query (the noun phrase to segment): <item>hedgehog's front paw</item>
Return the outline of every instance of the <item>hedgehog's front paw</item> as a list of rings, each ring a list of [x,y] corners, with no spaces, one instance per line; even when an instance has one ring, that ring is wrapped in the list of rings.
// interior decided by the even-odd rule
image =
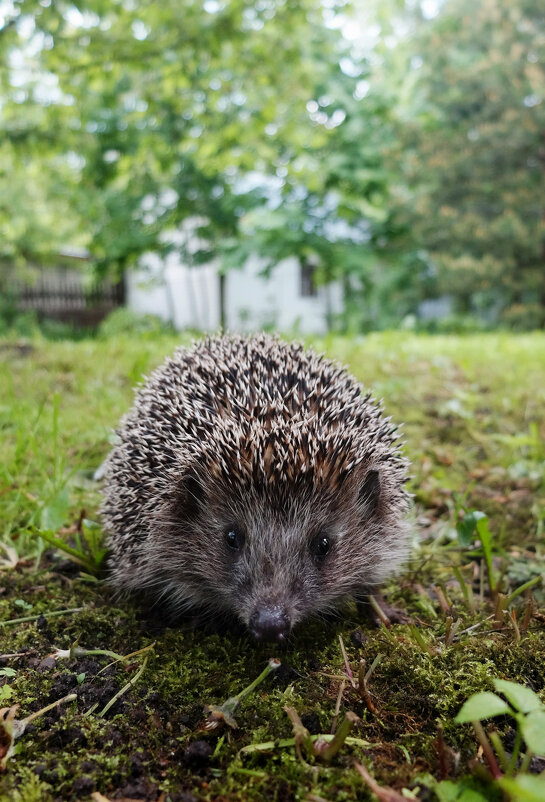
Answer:
[[[405,624],[411,622],[411,618],[406,612],[399,608],[388,604],[380,592],[376,591],[372,594],[369,594],[358,603],[358,611],[374,625],[378,627],[383,625],[389,627],[393,624]]]

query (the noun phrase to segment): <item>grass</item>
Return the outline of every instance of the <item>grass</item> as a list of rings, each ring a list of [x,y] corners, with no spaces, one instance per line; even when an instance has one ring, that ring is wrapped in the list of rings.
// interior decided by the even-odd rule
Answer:
[[[185,337],[152,334],[75,342],[0,342],[0,651],[0,666],[0,707],[20,706],[14,715],[21,721],[66,696],[76,698],[33,718],[16,742],[0,780],[0,800],[89,800],[91,793],[155,800],[348,800],[373,798],[363,777],[369,773],[380,788],[428,799],[502,799],[502,792],[476,757],[479,744],[471,727],[453,721],[471,694],[492,689],[494,677],[529,685],[543,700],[545,681],[545,598],[540,580],[545,572],[545,335],[422,336],[387,333],[354,340],[332,337],[311,344],[349,365],[355,375],[385,400],[387,411],[403,425],[406,452],[413,463],[415,546],[410,565],[388,588],[387,598],[409,612],[411,624],[371,630],[353,608],[327,627],[312,621],[300,629],[285,652],[251,643],[245,636],[209,634],[184,627],[154,630],[138,608],[115,604],[92,570],[103,548],[95,527],[100,487],[92,478],[110,447],[112,428],[131,403],[132,387]],[[206,728],[205,704],[216,710],[251,684],[273,656],[279,656],[283,665],[241,701],[236,713],[237,727]],[[333,720],[352,724],[349,738],[329,761],[320,760],[318,750],[295,748],[293,738],[331,733]],[[507,753],[516,735],[511,720],[493,719]],[[50,545],[57,538],[88,558],[78,565]],[[527,768],[538,772],[545,765],[534,757]],[[138,652],[153,647],[122,661],[111,658]]]

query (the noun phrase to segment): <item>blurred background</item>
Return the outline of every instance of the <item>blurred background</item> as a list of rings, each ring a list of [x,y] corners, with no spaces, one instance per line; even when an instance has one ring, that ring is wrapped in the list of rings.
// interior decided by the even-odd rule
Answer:
[[[160,0],[3,0],[0,4],[0,333],[30,334],[37,328],[53,336],[142,325],[211,331],[221,326],[236,330],[271,329],[312,334],[403,328],[430,331],[543,328],[545,321],[545,20],[542,0],[253,0]]]

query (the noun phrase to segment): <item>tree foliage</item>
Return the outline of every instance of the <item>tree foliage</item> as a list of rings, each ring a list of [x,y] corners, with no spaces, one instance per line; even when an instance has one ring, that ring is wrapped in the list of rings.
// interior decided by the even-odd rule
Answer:
[[[252,250],[266,258],[270,270],[282,257],[295,255],[316,265],[319,280],[341,279],[346,287],[348,326],[366,328],[397,324],[425,298],[449,294],[459,310],[525,328],[545,323],[543,169],[545,125],[545,28],[539,0],[448,0],[433,7],[394,0],[348,4],[345,0],[217,0],[153,3],[123,0],[13,0],[0,30],[0,101],[2,105],[0,171],[0,259],[19,266],[29,259],[47,260],[66,244],[86,247],[100,272],[115,273],[135,263],[144,250],[174,247],[164,236],[190,218],[198,222],[203,245],[194,260],[220,254],[225,270],[238,267]]]
[[[407,69],[418,75],[417,115],[399,123],[401,150],[397,155],[405,180],[404,193],[399,199],[399,213],[417,246],[426,248],[430,275],[429,290],[453,295],[460,311],[476,311],[522,327],[541,326],[545,321],[545,238],[544,211],[545,99],[545,20],[540,0],[516,0],[510,4],[497,0],[450,0],[436,19],[422,27],[407,49]]]
[[[309,119],[305,108],[315,64],[309,54],[317,46],[326,55],[332,34],[320,24],[319,3],[267,0],[256,4],[245,0],[197,2],[128,3],[87,0],[76,5],[66,0],[38,4],[24,0],[15,4],[11,21],[5,26],[2,47],[6,66],[1,83],[4,102],[3,138],[30,166],[38,164],[46,171],[43,184],[54,186],[59,181],[58,162],[64,164],[63,194],[94,258],[105,267],[124,266],[146,249],[158,245],[160,232],[196,214],[210,219],[210,235],[234,234],[245,200],[232,197],[239,176],[255,170],[270,172],[295,149]],[[5,219],[7,254],[30,250]]]

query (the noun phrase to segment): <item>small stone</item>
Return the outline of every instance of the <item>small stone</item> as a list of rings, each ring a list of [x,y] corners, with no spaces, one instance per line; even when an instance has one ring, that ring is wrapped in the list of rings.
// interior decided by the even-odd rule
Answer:
[[[49,656],[41,660],[37,668],[38,671],[46,671],[51,669],[56,666],[56,661],[53,657]]]
[[[47,625],[47,620],[44,614],[40,614],[36,622],[36,627],[38,631],[40,631],[46,629],[48,624]]]
[[[367,640],[367,637],[359,627],[358,629],[354,630],[350,635],[350,640],[352,644],[355,648],[360,648],[364,646]]]
[[[196,741],[190,744],[184,751],[184,760],[190,765],[195,766],[204,765],[208,762],[209,758],[212,753],[212,746],[206,741],[202,740],[200,741]]]

